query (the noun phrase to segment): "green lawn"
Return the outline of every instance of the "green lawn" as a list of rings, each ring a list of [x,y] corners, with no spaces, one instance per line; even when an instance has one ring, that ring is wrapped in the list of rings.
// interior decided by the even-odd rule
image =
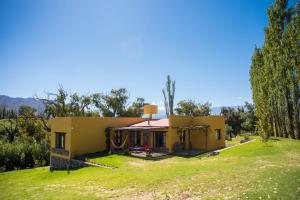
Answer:
[[[245,138],[242,136],[237,136],[235,137],[234,137],[230,140],[232,141],[226,141],[226,147],[230,147],[241,143],[239,142]]]
[[[103,164],[116,166],[116,169],[108,169],[89,167],[71,171],[69,175],[66,171],[55,171],[51,173],[48,167],[1,173],[0,178],[0,199],[109,199],[164,199],[167,194],[172,199],[252,199],[300,199],[300,141],[284,139],[270,141],[268,145],[262,144],[257,137],[255,141],[222,151],[218,156],[207,157],[203,156],[190,158],[173,157],[158,161],[145,160],[117,155],[96,158],[92,161]]]

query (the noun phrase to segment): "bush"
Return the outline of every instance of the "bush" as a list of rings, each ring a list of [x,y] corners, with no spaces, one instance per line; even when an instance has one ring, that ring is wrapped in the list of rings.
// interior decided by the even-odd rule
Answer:
[[[243,134],[245,140],[249,140],[251,135],[250,133],[247,133]]]
[[[48,165],[50,162],[50,143],[45,140],[40,140],[42,141],[38,143],[35,141],[32,146],[32,153],[34,161],[34,165],[37,167]]]
[[[228,141],[232,141],[232,137],[231,137],[228,135],[226,135],[226,140]]]
[[[35,141],[28,141],[23,139],[23,140],[16,141],[12,143],[5,142],[0,140],[0,171],[8,171],[16,169],[22,169],[35,167],[49,165],[50,149],[48,140],[41,140],[39,143]]]
[[[123,151],[123,155],[130,155],[130,151],[128,149],[124,149]]]

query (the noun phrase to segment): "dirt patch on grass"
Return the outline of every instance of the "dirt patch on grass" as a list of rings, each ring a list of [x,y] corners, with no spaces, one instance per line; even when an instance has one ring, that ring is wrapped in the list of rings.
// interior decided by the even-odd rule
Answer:
[[[291,159],[300,161],[300,153],[298,152],[287,152],[286,154],[288,158],[292,158]]]
[[[128,162],[128,165],[138,167],[142,167],[146,165],[146,163],[144,162],[134,161],[130,161],[132,162]],[[148,162],[147,165],[149,164]]]

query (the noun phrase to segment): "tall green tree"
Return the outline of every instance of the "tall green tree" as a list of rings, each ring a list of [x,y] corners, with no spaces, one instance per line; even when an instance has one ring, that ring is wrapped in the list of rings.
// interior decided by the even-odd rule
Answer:
[[[268,9],[268,26],[265,30],[265,41],[262,48],[255,48],[252,58],[252,62],[250,72],[250,79],[253,95],[253,99],[256,109],[255,114],[258,119],[257,128],[265,141],[270,136],[277,136],[295,138],[299,139],[300,124],[299,113],[299,59],[299,26],[299,1],[292,8],[287,8],[288,0],[276,0],[274,4]]]

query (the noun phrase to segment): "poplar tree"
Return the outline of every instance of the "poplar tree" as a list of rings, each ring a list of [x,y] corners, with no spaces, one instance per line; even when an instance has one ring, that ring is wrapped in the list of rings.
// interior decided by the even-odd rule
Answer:
[[[255,48],[252,58],[252,62],[250,72],[250,79],[253,95],[253,99],[256,109],[255,114],[258,119],[257,128],[265,141],[270,136],[275,136],[295,138],[300,139],[300,111],[299,106],[300,96],[299,85],[300,81],[299,77],[300,65],[299,59],[300,53],[299,48],[300,42],[300,24],[299,15],[300,1],[297,2],[296,5],[287,9],[288,0],[276,0],[274,4],[268,10],[268,26],[265,30],[265,41],[262,48]]]

